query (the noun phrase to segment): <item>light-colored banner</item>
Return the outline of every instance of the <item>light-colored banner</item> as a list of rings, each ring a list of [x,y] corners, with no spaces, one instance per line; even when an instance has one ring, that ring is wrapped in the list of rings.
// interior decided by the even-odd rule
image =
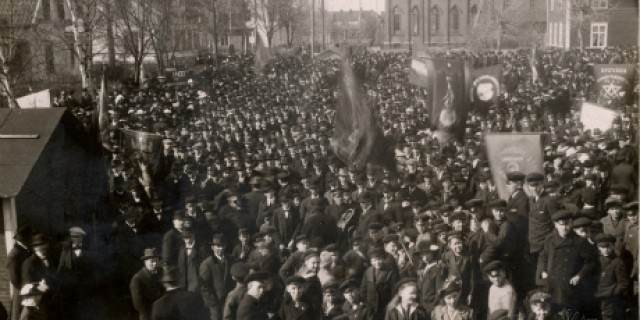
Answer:
[[[510,172],[519,171],[525,174],[536,172],[543,173],[543,155],[542,134],[538,133],[529,134],[511,133],[502,134],[500,133],[486,134],[487,153],[493,176],[500,198],[507,200],[510,194],[507,185],[507,179],[506,175]]]
[[[597,128],[604,132],[612,127],[613,121],[618,115],[616,111],[606,108],[594,103],[587,102],[583,102],[580,115],[580,120],[584,126],[584,130],[592,130]]]
[[[51,108],[52,106],[51,94],[49,89],[30,94],[16,99],[17,102],[20,108],[24,109],[45,108]]]

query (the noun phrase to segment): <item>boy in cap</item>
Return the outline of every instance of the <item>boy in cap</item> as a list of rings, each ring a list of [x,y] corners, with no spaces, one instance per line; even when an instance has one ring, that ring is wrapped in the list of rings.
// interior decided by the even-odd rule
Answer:
[[[338,288],[338,283],[335,281],[330,281],[322,285],[323,295],[323,318],[329,320],[334,319],[343,313],[341,309],[341,305],[340,303],[342,299],[339,297]]]
[[[279,312],[279,316],[281,320],[295,320],[299,319],[302,320],[307,319],[311,320],[316,318],[314,313],[315,311],[307,303],[302,300],[303,294],[303,286],[306,280],[298,275],[294,275],[287,278],[285,282],[286,288],[286,292],[289,298],[281,306]]]
[[[384,263],[386,252],[382,249],[375,249],[370,252],[371,266],[366,270],[362,279],[361,289],[365,302],[373,307],[374,312],[380,317],[384,317],[385,308],[393,296],[393,291],[398,278],[398,272]]]
[[[603,232],[614,237],[614,238],[618,239],[623,238],[626,226],[626,221],[623,216],[622,206],[622,202],[614,198],[609,197],[605,202],[605,207],[607,212],[607,216],[603,217],[600,221],[603,226]]]
[[[420,265],[417,269],[417,283],[420,296],[420,305],[430,314],[438,302],[438,292],[444,285],[447,275],[447,267],[440,259],[440,247],[428,241],[419,241],[416,246],[416,255],[421,260],[414,262]]]
[[[144,250],[144,255],[140,258],[145,265],[132,277],[130,284],[130,289],[134,308],[138,312],[140,320],[150,320],[152,317],[152,311],[153,303],[161,297],[165,291],[161,281],[162,275],[160,268],[160,257],[156,252],[156,248],[148,248]]]
[[[473,262],[467,250],[467,246],[463,232],[451,231],[447,237],[449,250],[443,254],[443,259],[442,259],[448,270],[447,273],[449,277],[455,277],[460,280],[460,295],[458,298],[458,304],[460,305],[469,306],[471,302],[471,294],[473,290],[473,286],[475,281],[473,271]]]
[[[552,320],[557,319],[555,315],[551,313],[551,306],[550,302],[551,296],[547,293],[543,291],[534,291],[529,298],[531,313],[527,316],[526,320]]]
[[[282,265],[279,270],[279,275],[282,281],[286,279],[290,276],[295,274],[304,263],[304,256],[308,248],[309,244],[308,238],[304,235],[299,235],[295,237],[296,251],[292,253]]]
[[[607,234],[600,234],[596,237],[596,241],[600,255],[600,265],[601,275],[595,296],[600,300],[600,306],[603,320],[623,319],[625,313],[624,296],[631,285],[631,281],[627,267],[614,251],[615,238]]]
[[[257,273],[248,274],[245,278],[244,282],[246,282],[247,290],[245,295],[238,306],[237,315],[237,320],[267,320],[270,318],[264,305],[259,302],[259,300],[262,296],[265,290],[265,284],[269,275],[262,272],[255,272]]]
[[[344,281],[340,286],[340,290],[345,299],[341,310],[344,312],[344,316],[339,319],[347,320],[369,320],[373,319],[374,311],[370,306],[363,301],[358,283],[355,279],[351,278]]]
[[[492,284],[489,290],[489,299],[488,312],[490,315],[500,311],[506,310],[508,315],[508,319],[513,319],[516,315],[516,302],[517,296],[515,290],[507,279],[504,267],[501,262],[496,260],[487,263],[483,270],[487,275]]]

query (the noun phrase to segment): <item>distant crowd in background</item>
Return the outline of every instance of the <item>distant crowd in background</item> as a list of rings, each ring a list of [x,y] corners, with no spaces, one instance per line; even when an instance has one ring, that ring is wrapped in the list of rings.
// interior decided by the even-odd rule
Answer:
[[[353,72],[360,78],[385,135],[394,141],[397,168],[359,167],[339,161],[330,149],[341,61],[318,61],[304,55],[273,59],[262,72],[254,70],[253,56],[235,55],[195,73],[181,86],[165,79],[152,79],[139,88],[119,88],[108,91],[108,129],[109,193],[95,228],[90,221],[76,221],[63,241],[22,225],[9,258],[10,283],[16,288],[10,312],[12,319],[279,319],[454,320],[479,319],[638,319],[638,89],[634,83],[634,104],[622,105],[610,131],[585,130],[580,121],[580,102],[593,99],[593,63],[638,64],[636,47],[588,51],[541,51],[537,81],[532,81],[531,50],[500,52],[449,51],[436,54],[440,58],[468,60],[474,68],[503,64],[503,95],[487,110],[469,110],[464,140],[441,145],[430,128],[430,101],[427,90],[408,83],[409,53],[361,53],[352,57]],[[525,174],[517,171],[508,173],[509,199],[500,200],[487,158],[484,134],[492,132],[545,132],[544,171]],[[62,92],[55,100],[55,106],[66,107],[92,130],[98,97],[86,91],[77,96]],[[156,156],[135,150],[126,141],[124,129],[160,134],[163,148]]]

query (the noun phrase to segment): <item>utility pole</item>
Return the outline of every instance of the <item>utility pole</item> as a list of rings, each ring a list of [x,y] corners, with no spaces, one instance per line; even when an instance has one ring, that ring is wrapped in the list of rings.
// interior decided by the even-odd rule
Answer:
[[[362,24],[362,0],[359,0],[359,5],[358,24],[358,30],[357,34],[358,38],[358,44],[361,44],[361,40]]]
[[[325,8],[324,6],[325,0],[321,0],[321,18],[322,36],[322,51],[326,50],[325,49]]]
[[[311,6],[310,11],[311,9],[310,17],[311,15],[310,26],[310,40],[311,56],[313,59],[314,50],[315,30],[315,0],[311,0]]]

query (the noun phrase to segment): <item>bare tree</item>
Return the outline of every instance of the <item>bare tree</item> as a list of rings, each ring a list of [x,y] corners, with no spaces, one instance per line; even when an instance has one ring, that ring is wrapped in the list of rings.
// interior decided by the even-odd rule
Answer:
[[[520,45],[528,46],[534,43],[540,43],[543,38],[542,30],[536,26],[535,16],[531,11],[531,2],[528,0],[480,0],[478,3],[478,13],[474,18],[469,29],[468,38],[468,44],[473,48],[483,48],[501,49],[505,41],[515,44]]]
[[[149,18],[147,19],[150,41],[152,48],[153,48],[160,73],[162,74],[169,65],[175,58],[175,54],[179,44],[179,40],[184,33],[184,29],[180,26],[183,19],[183,11],[184,7],[180,6],[180,2],[175,0],[150,0]]]
[[[114,36],[119,43],[126,54],[131,56],[133,61],[135,81],[139,83],[143,61],[148,54],[151,38],[149,34],[148,22],[151,2],[151,0],[113,0],[114,29]]]
[[[282,0],[282,3],[280,7],[281,12],[280,15],[282,22],[282,26],[285,30],[286,36],[286,43],[288,47],[291,47],[297,34],[302,34],[308,30],[309,26],[307,22],[309,18],[309,4],[307,1],[299,0]]]
[[[263,33],[266,35],[267,45],[271,47],[273,37],[277,31],[283,28],[286,20],[287,12],[289,12],[291,0],[254,0],[253,16],[258,33]]]

